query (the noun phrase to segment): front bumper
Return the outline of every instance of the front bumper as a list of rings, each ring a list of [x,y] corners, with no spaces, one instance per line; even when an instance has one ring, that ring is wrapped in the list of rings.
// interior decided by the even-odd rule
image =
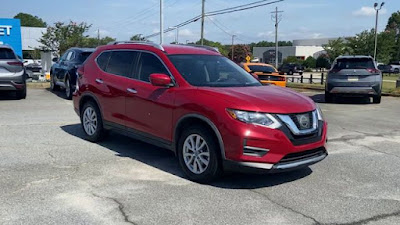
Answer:
[[[328,153],[324,147],[319,148],[303,152],[297,153],[297,156],[295,156],[285,157],[279,162],[274,164],[268,163],[246,162],[239,162],[228,160],[224,160],[224,169],[228,170],[244,172],[251,172],[270,173],[274,173],[285,172],[300,169],[311,165],[321,161],[327,157]]]

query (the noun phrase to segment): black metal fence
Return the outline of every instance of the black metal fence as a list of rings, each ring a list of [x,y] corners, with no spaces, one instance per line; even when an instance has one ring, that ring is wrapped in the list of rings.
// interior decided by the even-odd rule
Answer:
[[[295,76],[287,77],[287,82],[299,83],[316,84],[324,84],[326,80],[325,74],[323,73],[322,72],[320,76],[316,76],[316,74],[311,74],[304,76],[306,75]]]

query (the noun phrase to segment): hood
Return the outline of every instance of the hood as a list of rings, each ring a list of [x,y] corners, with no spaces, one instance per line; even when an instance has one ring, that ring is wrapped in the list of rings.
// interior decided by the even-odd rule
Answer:
[[[314,101],[308,97],[284,87],[270,86],[237,87],[204,87],[200,88],[204,94],[223,100],[227,103],[227,108],[231,108],[241,110],[283,114],[295,113],[299,113],[311,111],[316,108]]]

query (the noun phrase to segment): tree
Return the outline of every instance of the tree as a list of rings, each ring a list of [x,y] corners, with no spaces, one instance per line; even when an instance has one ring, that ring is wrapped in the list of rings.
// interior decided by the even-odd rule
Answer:
[[[13,17],[16,19],[20,19],[21,23],[21,26],[34,27],[45,27],[47,26],[46,22],[45,22],[40,18],[36,16],[30,15],[32,14],[23,13],[19,13]]]
[[[93,48],[102,45],[107,45],[108,43],[116,41],[117,40],[111,37],[106,36],[106,37],[100,39],[92,37],[88,37],[84,38],[82,43],[78,46],[80,47],[84,47]]]
[[[237,63],[239,63],[244,62],[247,55],[251,55],[250,49],[249,46],[241,44],[237,44],[239,45],[234,45],[233,54],[233,61]],[[232,50],[230,50],[227,57],[231,59],[232,57]]]
[[[302,64],[302,60],[299,59],[295,56],[289,56],[283,60],[283,62],[284,64],[289,63],[291,63]]]
[[[331,64],[330,65],[329,57],[326,55],[323,54],[319,56],[316,60],[316,67],[319,68],[329,68]]]
[[[69,48],[83,45],[85,40],[89,36],[83,34],[88,31],[91,25],[88,25],[84,22],[77,24],[71,21],[67,24],[61,22],[57,22],[52,26],[47,27],[47,30],[39,40],[42,45],[40,50],[51,51],[56,51],[60,56]]]
[[[130,39],[132,41],[146,41],[146,38],[142,37],[141,34],[137,34],[133,35]]]
[[[264,41],[260,41],[256,43],[253,43],[255,42],[249,44],[250,46],[250,50],[253,51],[253,48],[256,47],[273,47],[275,46],[275,42]],[[278,41],[278,46],[291,46],[293,45],[291,41]]]
[[[307,68],[316,68],[316,59],[311,56],[309,56],[309,58],[308,56],[304,62],[303,61],[303,66],[305,66]]]
[[[346,44],[344,39],[340,38],[339,38],[335,40],[329,40],[328,44],[324,45],[323,46],[324,50],[326,51],[328,56],[330,59],[330,61],[334,61],[334,59],[341,55],[348,54],[349,54],[349,50],[350,51]]]
[[[395,30],[400,28],[400,11],[399,11],[392,13],[392,14],[388,20],[386,28],[386,30]]]
[[[204,45],[217,48],[221,54],[227,57],[228,57],[229,51],[230,53],[230,48],[228,46],[224,45],[223,45],[219,42],[215,42],[205,39],[203,40],[204,44]],[[193,44],[199,45],[201,44],[200,40],[196,42]]]

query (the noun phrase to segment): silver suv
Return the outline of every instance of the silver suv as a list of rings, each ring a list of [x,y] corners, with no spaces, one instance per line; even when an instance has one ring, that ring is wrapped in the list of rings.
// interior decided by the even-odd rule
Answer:
[[[326,102],[333,102],[334,97],[343,96],[350,96],[373,97],[373,103],[381,103],[382,78],[382,74],[380,70],[378,70],[373,58],[369,56],[339,56],[334,62],[330,71],[329,71],[325,88],[325,98]]]
[[[6,45],[0,45],[0,91],[12,91],[16,92],[17,99],[26,99],[26,79],[25,70],[23,64],[15,53],[12,48]]]

